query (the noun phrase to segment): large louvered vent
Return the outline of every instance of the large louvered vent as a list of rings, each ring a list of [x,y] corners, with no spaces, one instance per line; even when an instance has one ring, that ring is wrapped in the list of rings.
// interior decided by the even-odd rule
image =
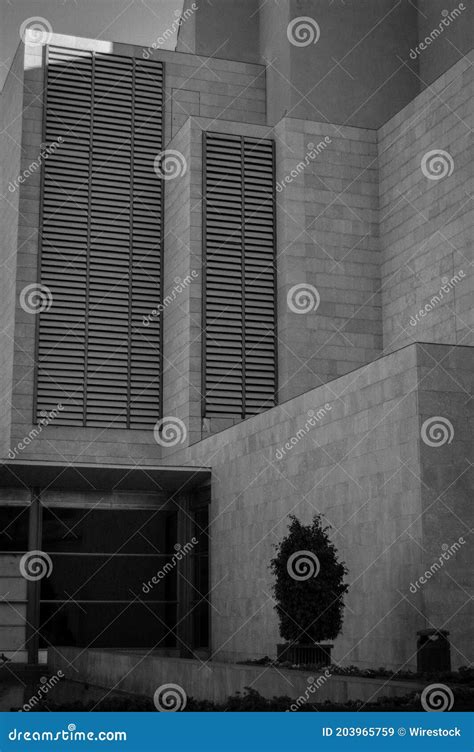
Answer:
[[[204,416],[209,417],[248,417],[274,405],[276,392],[276,339],[275,316],[276,294],[275,251],[275,210],[274,151],[272,141],[206,132],[204,139],[204,236],[205,273],[204,318],[205,323],[204,362]]]
[[[49,47],[47,57],[45,116],[45,143],[64,141],[44,162],[42,215],[41,282],[52,291],[53,306],[40,315],[38,342],[37,411],[50,410],[62,402],[63,408],[55,422],[72,425],[144,428],[154,425],[159,416],[161,392],[161,329],[158,317],[144,327],[142,318],[149,315],[161,300],[162,226],[162,182],[154,171],[154,158],[162,147],[163,107],[163,64],[128,57]]]

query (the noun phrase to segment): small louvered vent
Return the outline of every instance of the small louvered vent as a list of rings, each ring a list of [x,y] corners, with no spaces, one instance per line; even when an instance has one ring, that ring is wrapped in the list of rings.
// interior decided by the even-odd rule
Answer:
[[[162,182],[154,172],[154,158],[162,147],[163,105],[163,66],[159,62],[53,47],[48,48],[45,113],[45,140],[48,145],[62,137],[63,143],[44,161],[43,176],[41,283],[50,288],[54,298],[52,308],[40,316],[38,344],[37,411],[51,410],[60,402],[64,408],[55,422],[65,424],[138,428],[153,426],[159,416],[161,383],[161,338],[158,318],[143,327],[143,317],[149,315],[161,300],[162,218]]]
[[[273,141],[207,132],[204,136],[204,248],[205,263],[204,302],[205,339],[204,346],[204,415],[208,417],[248,417],[274,405],[276,392],[276,340],[275,317],[276,293],[275,252],[274,150]]]

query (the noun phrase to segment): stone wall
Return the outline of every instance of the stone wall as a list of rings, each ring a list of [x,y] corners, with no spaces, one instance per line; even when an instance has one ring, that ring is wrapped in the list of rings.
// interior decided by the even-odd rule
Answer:
[[[376,132],[286,119],[273,128],[192,117],[175,136],[169,146],[185,153],[188,168],[187,175],[166,183],[165,290],[170,291],[177,276],[182,278],[193,268],[200,269],[202,250],[201,228],[202,132],[207,130],[276,139],[277,215],[278,327],[279,403],[373,360],[381,351],[380,257],[377,220],[378,199],[377,190]],[[191,420],[188,428],[192,438],[199,438],[201,335],[201,280],[195,280],[189,289],[164,311],[165,339],[165,413]],[[286,300],[288,292],[295,284],[314,285],[320,296],[320,307],[305,314],[296,313]],[[214,432],[240,421],[229,419],[212,419],[205,429]],[[308,158],[308,165],[293,178],[294,168],[316,150],[318,155]],[[189,294],[193,297],[191,321],[187,312]],[[189,359],[185,349],[192,344],[193,352]],[[168,400],[173,393],[180,398]],[[182,376],[187,368],[193,373]]]
[[[469,197],[469,187],[472,177],[470,154],[470,124],[472,77],[469,60],[464,58],[380,129],[378,134],[380,187],[380,232],[383,256],[382,273],[382,291],[384,342],[385,351],[399,348],[412,341],[442,342],[454,344],[472,344],[474,340],[469,329],[473,322],[471,254],[470,243],[472,235],[473,215]],[[438,163],[429,158],[423,171],[421,162],[429,152],[447,152]]]
[[[453,664],[466,666],[473,659],[469,652],[472,645],[472,626],[474,622],[473,602],[471,596],[474,580],[472,571],[471,536],[473,517],[472,503],[474,486],[473,449],[474,409],[472,394],[474,366],[474,347],[419,344],[418,349],[418,370],[420,386],[418,397],[420,429],[424,426],[431,443],[420,441],[420,467],[423,538],[422,542],[423,572],[430,572],[421,588],[423,609],[427,621],[426,626],[447,629],[450,634]],[[433,426],[438,426],[440,432],[435,436]],[[444,556],[440,569],[436,565]]]
[[[0,221],[2,230],[0,287],[0,317],[2,324],[0,331],[0,456],[4,456],[8,451],[12,410],[11,401],[14,343],[16,252],[18,240],[19,200],[19,184],[17,180],[21,173],[23,78],[23,66],[24,46],[20,43],[15,56],[1,96],[1,132],[0,150],[2,166],[1,183]],[[37,183],[38,177],[34,177],[33,181]]]
[[[220,56],[228,49],[230,58],[266,62],[268,79],[267,106],[269,124],[276,124],[286,113],[291,117],[363,127],[377,128],[419,92],[419,80],[416,74],[418,63],[409,59],[409,49],[417,40],[417,8],[408,0],[360,0],[356,3],[329,2],[325,0],[288,0],[284,2],[257,2],[253,0],[221,0],[217,3],[204,0],[191,20],[192,27],[184,23],[177,42],[179,49]],[[290,22],[301,17],[310,19],[309,26],[320,31],[318,41],[299,46],[289,43],[287,29]],[[221,12],[221,5],[226,5],[226,12]]]
[[[441,75],[458,62],[461,56],[467,55],[472,48],[472,30],[474,22],[473,6],[471,2],[460,2],[456,0],[452,3],[446,4],[445,0],[418,0],[418,45],[423,41],[425,48],[419,51],[418,66],[421,88],[431,85]],[[437,36],[435,29],[439,32]]]
[[[184,422],[189,443],[201,439],[201,323],[202,309],[201,204],[201,131],[193,127],[193,121],[189,118],[169,144],[169,148],[177,150],[184,156],[186,167],[183,174],[165,183],[164,296],[165,306],[162,314],[164,333],[163,360],[163,415],[176,417]]]
[[[413,347],[400,355],[373,364],[316,389],[199,443],[184,455],[173,456],[172,462],[204,463],[212,466],[211,565],[213,655],[223,660],[236,660],[275,654],[278,631],[272,600],[269,566],[273,546],[284,534],[290,512],[307,522],[319,511],[334,528],[333,539],[349,569],[350,590],[343,634],[336,642],[336,659],[363,664],[370,651],[372,657],[383,654],[385,662],[396,663],[403,659],[395,635],[388,646],[384,637],[387,626],[376,624],[398,601],[389,585],[391,578],[401,586],[404,578],[401,568],[391,572],[392,556],[417,571],[421,557],[415,545],[404,540],[403,551],[386,552],[396,529],[413,522],[415,539],[421,535],[415,521],[420,509],[420,488],[416,477],[400,470],[399,455],[417,471],[416,442],[417,419],[415,406],[416,368]],[[391,412],[384,423],[385,401],[395,401],[408,391],[410,395],[401,408]],[[310,410],[316,411],[325,410],[316,426],[305,432]],[[390,617],[400,627],[407,617],[406,609],[399,607],[399,615]],[[301,428],[305,434],[288,450],[284,449]],[[393,447],[403,435],[404,444],[393,452]],[[377,633],[362,639],[371,626]]]
[[[279,400],[284,401],[369,362],[380,354],[382,345],[380,282],[380,249],[378,233],[378,181],[376,131],[284,118],[275,128],[277,176],[277,225],[279,381]],[[315,287],[320,297],[319,307],[302,314],[305,305],[296,305],[296,294],[288,296],[295,285],[301,285],[303,292],[310,286]]]
[[[284,116],[370,128],[378,128],[470,51],[472,44],[473,9],[470,0],[448,4],[443,0],[397,0],[359,0],[355,3],[320,0],[289,0],[285,3],[250,0],[218,0],[200,0],[197,11],[190,15],[179,31],[177,50],[252,62],[267,62],[267,101],[268,123],[275,124]],[[302,31],[299,45],[289,43],[287,29],[290,22],[301,17],[310,19],[305,31],[313,30],[313,41],[318,27],[319,36],[312,44]],[[194,3],[185,0],[184,9],[189,13]]]
[[[417,11],[414,3],[405,0],[395,3],[391,0],[360,0],[356,3],[328,3],[323,0],[289,0],[289,20],[301,17],[310,17],[319,24],[320,34],[317,43],[301,47],[290,45],[291,64],[289,73],[291,105],[288,116],[366,128],[377,128],[413,98],[420,90],[416,74],[417,63],[410,60],[408,52],[417,39]]]
[[[212,466],[211,544],[212,650],[216,658],[230,661],[275,654],[279,638],[271,591],[272,579],[268,568],[274,545],[286,532],[289,513],[308,523],[317,512],[332,526],[332,538],[348,569],[349,593],[347,597],[343,633],[335,640],[334,659],[343,664],[414,668],[416,664],[416,631],[431,626],[433,618],[453,634],[453,665],[465,665],[469,647],[465,614],[443,604],[433,582],[432,605],[423,588],[409,589],[424,572],[431,555],[466,532],[462,514],[466,513],[466,499],[448,488],[451,475],[440,470],[436,485],[425,482],[430,473],[420,435],[421,422],[432,395],[433,383],[443,365],[431,372],[425,361],[434,353],[422,345],[411,345],[203,441],[184,452],[175,453],[168,461],[175,464],[199,464]],[[459,606],[468,571],[464,557],[446,562],[444,572],[459,583],[449,602]],[[447,467],[454,459],[465,467],[469,447],[454,443],[445,448],[443,464]],[[470,348],[459,348],[446,353],[452,368],[467,372]],[[465,394],[453,379],[448,387],[457,412]],[[428,506],[441,491],[451,494],[450,504]],[[465,438],[468,424],[465,416],[457,429]],[[461,520],[456,520],[454,512],[456,504],[461,504]],[[449,516],[449,531],[438,523]],[[314,426],[308,424],[311,409],[315,415]]]
[[[179,27],[176,50],[185,53],[194,53],[199,55],[251,62],[260,62],[259,39],[259,0],[221,0],[217,6],[212,0],[202,0],[198,3],[188,0],[184,0],[182,12],[186,21]],[[197,10],[192,12],[197,5]]]

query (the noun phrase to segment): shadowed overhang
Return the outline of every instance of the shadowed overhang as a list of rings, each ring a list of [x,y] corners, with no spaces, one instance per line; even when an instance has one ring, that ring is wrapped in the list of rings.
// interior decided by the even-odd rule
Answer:
[[[0,463],[0,488],[42,488],[80,491],[107,490],[134,491],[165,491],[169,493],[177,493],[198,488],[211,480],[211,468],[201,467],[102,465],[80,463],[53,463],[34,461],[12,461]]]

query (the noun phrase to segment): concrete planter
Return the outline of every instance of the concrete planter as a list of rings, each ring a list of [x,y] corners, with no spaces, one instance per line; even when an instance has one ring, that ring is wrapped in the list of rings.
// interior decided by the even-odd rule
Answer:
[[[403,696],[415,690],[424,688],[425,684],[415,681],[395,681],[349,676],[331,675],[329,669],[308,671],[185,659],[149,655],[145,653],[105,650],[85,650],[81,648],[64,647],[48,649],[48,669],[53,673],[61,669],[68,680],[153,698],[155,690],[163,684],[174,683],[182,687],[189,697],[221,703],[238,691],[243,692],[247,686],[256,689],[263,697],[287,696],[293,700],[311,698],[311,702],[322,702],[326,700],[342,703],[352,700],[373,701],[382,696]],[[316,684],[316,691],[309,693],[307,688]]]

